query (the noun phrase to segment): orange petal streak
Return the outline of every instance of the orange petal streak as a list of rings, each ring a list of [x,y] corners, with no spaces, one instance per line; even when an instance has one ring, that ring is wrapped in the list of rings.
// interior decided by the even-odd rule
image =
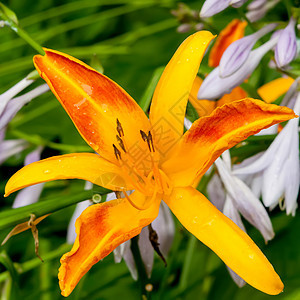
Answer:
[[[117,117],[123,127],[124,135],[128,148],[136,147],[137,142],[139,147],[146,150],[146,147],[140,137],[140,130],[147,132],[150,128],[148,120],[144,113],[134,100],[118,85],[113,81],[82,62],[72,57],[57,51],[45,49],[46,56],[38,55],[34,57],[34,63],[42,78],[47,82],[49,86],[71,118],[80,133],[89,145],[97,152],[110,161],[116,161],[112,144],[119,145],[116,136]]]
[[[68,296],[82,277],[91,267],[110,253],[120,244],[139,234],[143,228],[152,222],[156,217],[158,213],[160,201],[156,201],[150,208],[140,211],[131,206],[126,199],[119,199],[95,205],[93,205],[86,209],[76,221],[76,229],[77,237],[71,251],[65,254],[61,259],[61,266],[59,270],[59,282],[61,290],[63,296]],[[135,192],[129,196],[135,201],[137,197],[145,197],[139,193]]]
[[[241,21],[237,19],[235,19],[229,23],[220,33],[215,42],[215,43],[210,52],[209,61],[209,66],[213,67],[217,67],[224,52],[229,45],[235,41],[243,37],[245,28],[247,26],[247,22],[245,21]]]
[[[5,196],[7,196],[13,192],[31,185],[38,184],[38,183],[61,179],[71,179],[76,178],[86,180],[109,189],[118,190],[122,190],[124,189],[129,190],[133,188],[123,177],[118,167],[97,155],[90,153],[73,153],[75,154],[70,154],[52,157],[32,163],[22,168],[11,177],[7,183],[5,189]]]
[[[221,153],[247,138],[247,137],[256,133],[263,129],[275,124],[294,118],[295,114],[291,109],[271,104],[267,104],[260,100],[248,99],[235,101],[218,108],[209,116],[201,118],[194,122],[192,126],[184,135],[179,143],[174,147],[172,155],[169,160],[164,163],[163,169],[170,178],[178,185],[185,186],[192,185],[196,177],[203,175],[211,165],[221,154]]]
[[[180,46],[166,67],[155,90],[150,110],[150,119],[153,129],[154,139],[156,147],[163,157],[166,157],[168,152],[181,136],[183,132],[183,123],[188,97],[198,70],[201,61],[206,49],[210,42],[214,37],[209,31],[200,31],[188,37]]]
[[[279,294],[283,289],[283,284],[271,264],[260,250],[245,232],[240,229],[237,225],[224,215],[203,195],[190,186],[185,188],[175,188],[168,199],[164,199],[169,207],[185,228],[198,238],[202,242],[217,254],[225,263],[228,266],[248,283],[257,289],[269,294],[274,295]]]

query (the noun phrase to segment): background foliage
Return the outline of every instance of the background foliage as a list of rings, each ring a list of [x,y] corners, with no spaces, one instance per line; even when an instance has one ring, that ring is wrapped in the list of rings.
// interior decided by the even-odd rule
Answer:
[[[82,0],[74,1],[42,0],[12,0],[2,2],[15,12],[23,28],[43,46],[62,51],[77,57],[89,64],[94,61],[93,55],[97,56],[104,68],[104,73],[120,84],[138,101],[142,98],[155,70],[167,63],[178,46],[189,33],[179,34],[176,30],[178,23],[169,11],[177,8],[178,0]],[[66,228],[76,206],[72,205],[54,213],[39,225],[40,243],[40,253],[45,262],[41,263],[34,253],[34,243],[29,230],[13,238],[0,250],[0,275],[1,299],[61,299],[57,277],[60,256],[70,248],[66,243]],[[176,223],[177,231],[169,257],[167,269],[156,256],[151,282],[154,287],[151,299],[266,299],[271,298],[249,286],[240,289],[234,284],[224,265],[217,256]],[[39,144],[41,140],[70,145],[74,145],[74,150],[58,149],[49,145],[43,153],[44,157],[75,151],[79,148],[91,151],[85,144],[65,112],[53,95],[49,92],[30,103],[19,112],[8,128],[7,138],[25,137],[33,143],[27,153]],[[248,232],[270,260],[285,283],[285,291],[276,299],[293,300],[300,299],[300,241],[299,236],[300,220],[299,213],[293,218],[277,209],[271,213],[276,236],[268,245],[264,245],[262,238],[256,230],[249,226]],[[111,254],[89,272],[68,299],[139,299],[140,293],[138,285],[131,277],[124,263],[115,264]],[[12,86],[33,70],[32,57],[37,53],[7,26],[0,28],[0,94]],[[84,182],[77,180],[47,183],[40,200],[55,198],[57,202],[62,202],[69,197],[83,191]],[[1,178],[0,187],[2,193],[7,179],[23,165],[26,150],[22,155],[10,159],[1,166],[0,174]],[[238,10],[230,8],[212,18],[210,28],[217,34],[231,19],[239,17]],[[258,86],[280,75],[264,67],[264,60],[249,81],[254,86]],[[286,8],[287,1],[281,1],[266,17],[268,21],[287,20],[288,16]],[[265,149],[269,143],[255,141],[250,148],[232,152],[241,157]],[[1,212],[10,208],[15,195],[1,199]],[[192,8],[199,11],[204,1],[184,1]],[[0,239],[4,238],[11,228],[5,228],[0,233]],[[206,57],[200,70],[205,71]],[[39,79],[35,84],[41,84],[43,80]]]

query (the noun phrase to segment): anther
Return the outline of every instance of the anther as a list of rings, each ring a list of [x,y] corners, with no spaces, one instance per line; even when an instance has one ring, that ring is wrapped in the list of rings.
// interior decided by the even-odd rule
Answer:
[[[121,153],[117,147],[113,144],[114,152],[115,155],[117,160],[121,159]]]
[[[116,137],[118,141],[119,145],[125,153],[127,152],[125,148],[125,146],[123,140],[119,137],[121,136],[116,135]]]
[[[153,248],[155,251],[159,256],[161,258],[165,265],[166,268],[167,264],[167,263],[163,255],[160,250],[159,245],[157,232],[155,231],[150,223],[148,226],[149,232],[149,239]]]
[[[120,137],[124,136],[124,132],[121,124],[119,120],[118,121],[118,117],[116,121],[117,123],[117,127],[116,128],[119,135],[119,137]]]
[[[140,130],[140,133],[143,140],[147,142],[148,146],[150,152],[155,152],[153,142],[152,135],[150,131],[148,132],[148,136],[144,131]]]
[[[150,144],[152,148],[152,151],[155,152],[153,141],[152,135],[150,131],[149,130],[147,140],[148,144]]]
[[[147,135],[144,131],[140,130],[140,132],[141,136],[144,141],[147,141],[148,136]]]
[[[120,196],[122,196],[120,191],[115,191],[115,194],[117,199],[121,199],[122,197]]]

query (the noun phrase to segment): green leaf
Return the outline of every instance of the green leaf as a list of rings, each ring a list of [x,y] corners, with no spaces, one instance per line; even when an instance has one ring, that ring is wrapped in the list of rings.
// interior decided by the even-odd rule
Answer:
[[[0,254],[0,262],[9,272],[14,283],[18,286],[19,284],[19,280],[18,273],[13,263],[10,258],[7,254],[6,251],[2,251]]]
[[[36,203],[23,207],[8,210],[0,213],[0,230],[14,226],[27,220],[29,220],[31,214],[34,214],[37,218],[64,208],[90,198],[92,197],[92,190],[88,191],[84,191],[73,195],[67,195],[56,197]],[[97,192],[99,193],[99,188],[102,194],[108,193],[108,190],[99,187]]]

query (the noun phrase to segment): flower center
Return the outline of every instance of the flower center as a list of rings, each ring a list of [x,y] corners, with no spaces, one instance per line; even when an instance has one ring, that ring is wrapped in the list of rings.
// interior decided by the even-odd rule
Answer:
[[[145,203],[136,203],[123,191],[128,201],[136,208],[140,210],[146,209],[151,205],[158,195],[169,194],[171,193],[171,182],[167,176],[159,167],[159,154],[155,150],[155,149],[151,132],[146,133],[140,129],[140,134],[142,139],[147,145],[148,151],[145,155],[145,159],[151,160],[151,171],[147,174],[137,167],[134,157],[129,153],[124,136],[124,132],[121,124],[117,118],[117,125],[116,129],[118,134],[116,136],[119,145],[117,146],[113,143],[114,154],[123,173],[124,179],[132,184],[136,190],[147,196]]]

